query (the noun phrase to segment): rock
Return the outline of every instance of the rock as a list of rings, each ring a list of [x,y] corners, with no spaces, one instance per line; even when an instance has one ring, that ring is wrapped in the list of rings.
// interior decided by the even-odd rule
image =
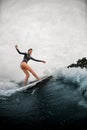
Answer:
[[[86,57],[81,58],[83,59],[78,59],[77,63],[75,63],[77,64],[73,63],[66,67],[68,68],[72,67],[76,67],[87,68],[87,61]]]

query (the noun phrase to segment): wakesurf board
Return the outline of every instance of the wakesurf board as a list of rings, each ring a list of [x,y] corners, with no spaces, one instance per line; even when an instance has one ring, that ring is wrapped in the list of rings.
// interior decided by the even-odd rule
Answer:
[[[40,79],[41,80],[36,80],[31,82],[26,85],[16,89],[16,91],[21,91],[29,89],[34,89],[32,88],[38,87],[42,84],[46,84],[52,77],[52,75],[48,76],[45,76]]]

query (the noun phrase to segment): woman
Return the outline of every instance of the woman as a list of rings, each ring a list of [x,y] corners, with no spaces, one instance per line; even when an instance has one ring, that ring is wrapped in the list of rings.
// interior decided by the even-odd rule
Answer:
[[[33,71],[31,67],[27,64],[30,59],[31,59],[38,62],[47,63],[45,61],[41,60],[33,59],[35,58],[31,57],[31,55],[33,50],[34,49],[30,48],[27,53],[20,52],[18,48],[18,45],[15,45],[15,47],[18,53],[24,55],[24,57],[20,65],[21,69],[22,69],[26,76],[24,81],[24,85],[27,85],[28,79],[30,76],[29,72],[32,73],[33,76],[37,78],[36,79],[40,80],[40,79],[37,74]]]

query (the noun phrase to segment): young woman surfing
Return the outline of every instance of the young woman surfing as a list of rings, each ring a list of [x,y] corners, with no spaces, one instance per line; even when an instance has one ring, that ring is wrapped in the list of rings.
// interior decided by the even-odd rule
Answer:
[[[21,52],[19,51],[18,46],[19,45],[15,45],[15,47],[18,53],[24,55],[24,57],[20,65],[21,70],[22,69],[26,76],[24,80],[24,85],[27,85],[28,79],[30,76],[29,72],[33,74],[32,75],[37,79],[40,80],[40,79],[37,74],[33,71],[31,67],[27,64],[30,59],[38,62],[46,63],[46,62],[42,60],[38,60],[32,57],[31,56],[33,49],[32,48],[28,49],[28,52],[27,53]]]

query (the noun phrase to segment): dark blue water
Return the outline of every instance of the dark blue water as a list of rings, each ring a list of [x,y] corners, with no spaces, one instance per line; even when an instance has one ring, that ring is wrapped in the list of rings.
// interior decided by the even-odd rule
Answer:
[[[69,128],[69,129],[73,128],[73,129],[77,128],[82,129],[82,130],[87,129],[86,123],[87,121],[87,96],[86,87],[82,87],[81,84],[83,81],[82,76],[79,81],[79,82],[76,80],[72,80],[74,79],[69,76],[67,79],[67,76],[63,75],[56,74],[56,77],[54,74],[53,76],[50,80],[42,84],[40,84],[34,88],[30,90],[26,90],[21,92],[15,92],[9,96],[3,95],[5,96],[0,96],[0,123],[3,128],[5,127],[13,129],[37,129],[35,128],[42,129],[54,129],[52,130],[58,129]]]

